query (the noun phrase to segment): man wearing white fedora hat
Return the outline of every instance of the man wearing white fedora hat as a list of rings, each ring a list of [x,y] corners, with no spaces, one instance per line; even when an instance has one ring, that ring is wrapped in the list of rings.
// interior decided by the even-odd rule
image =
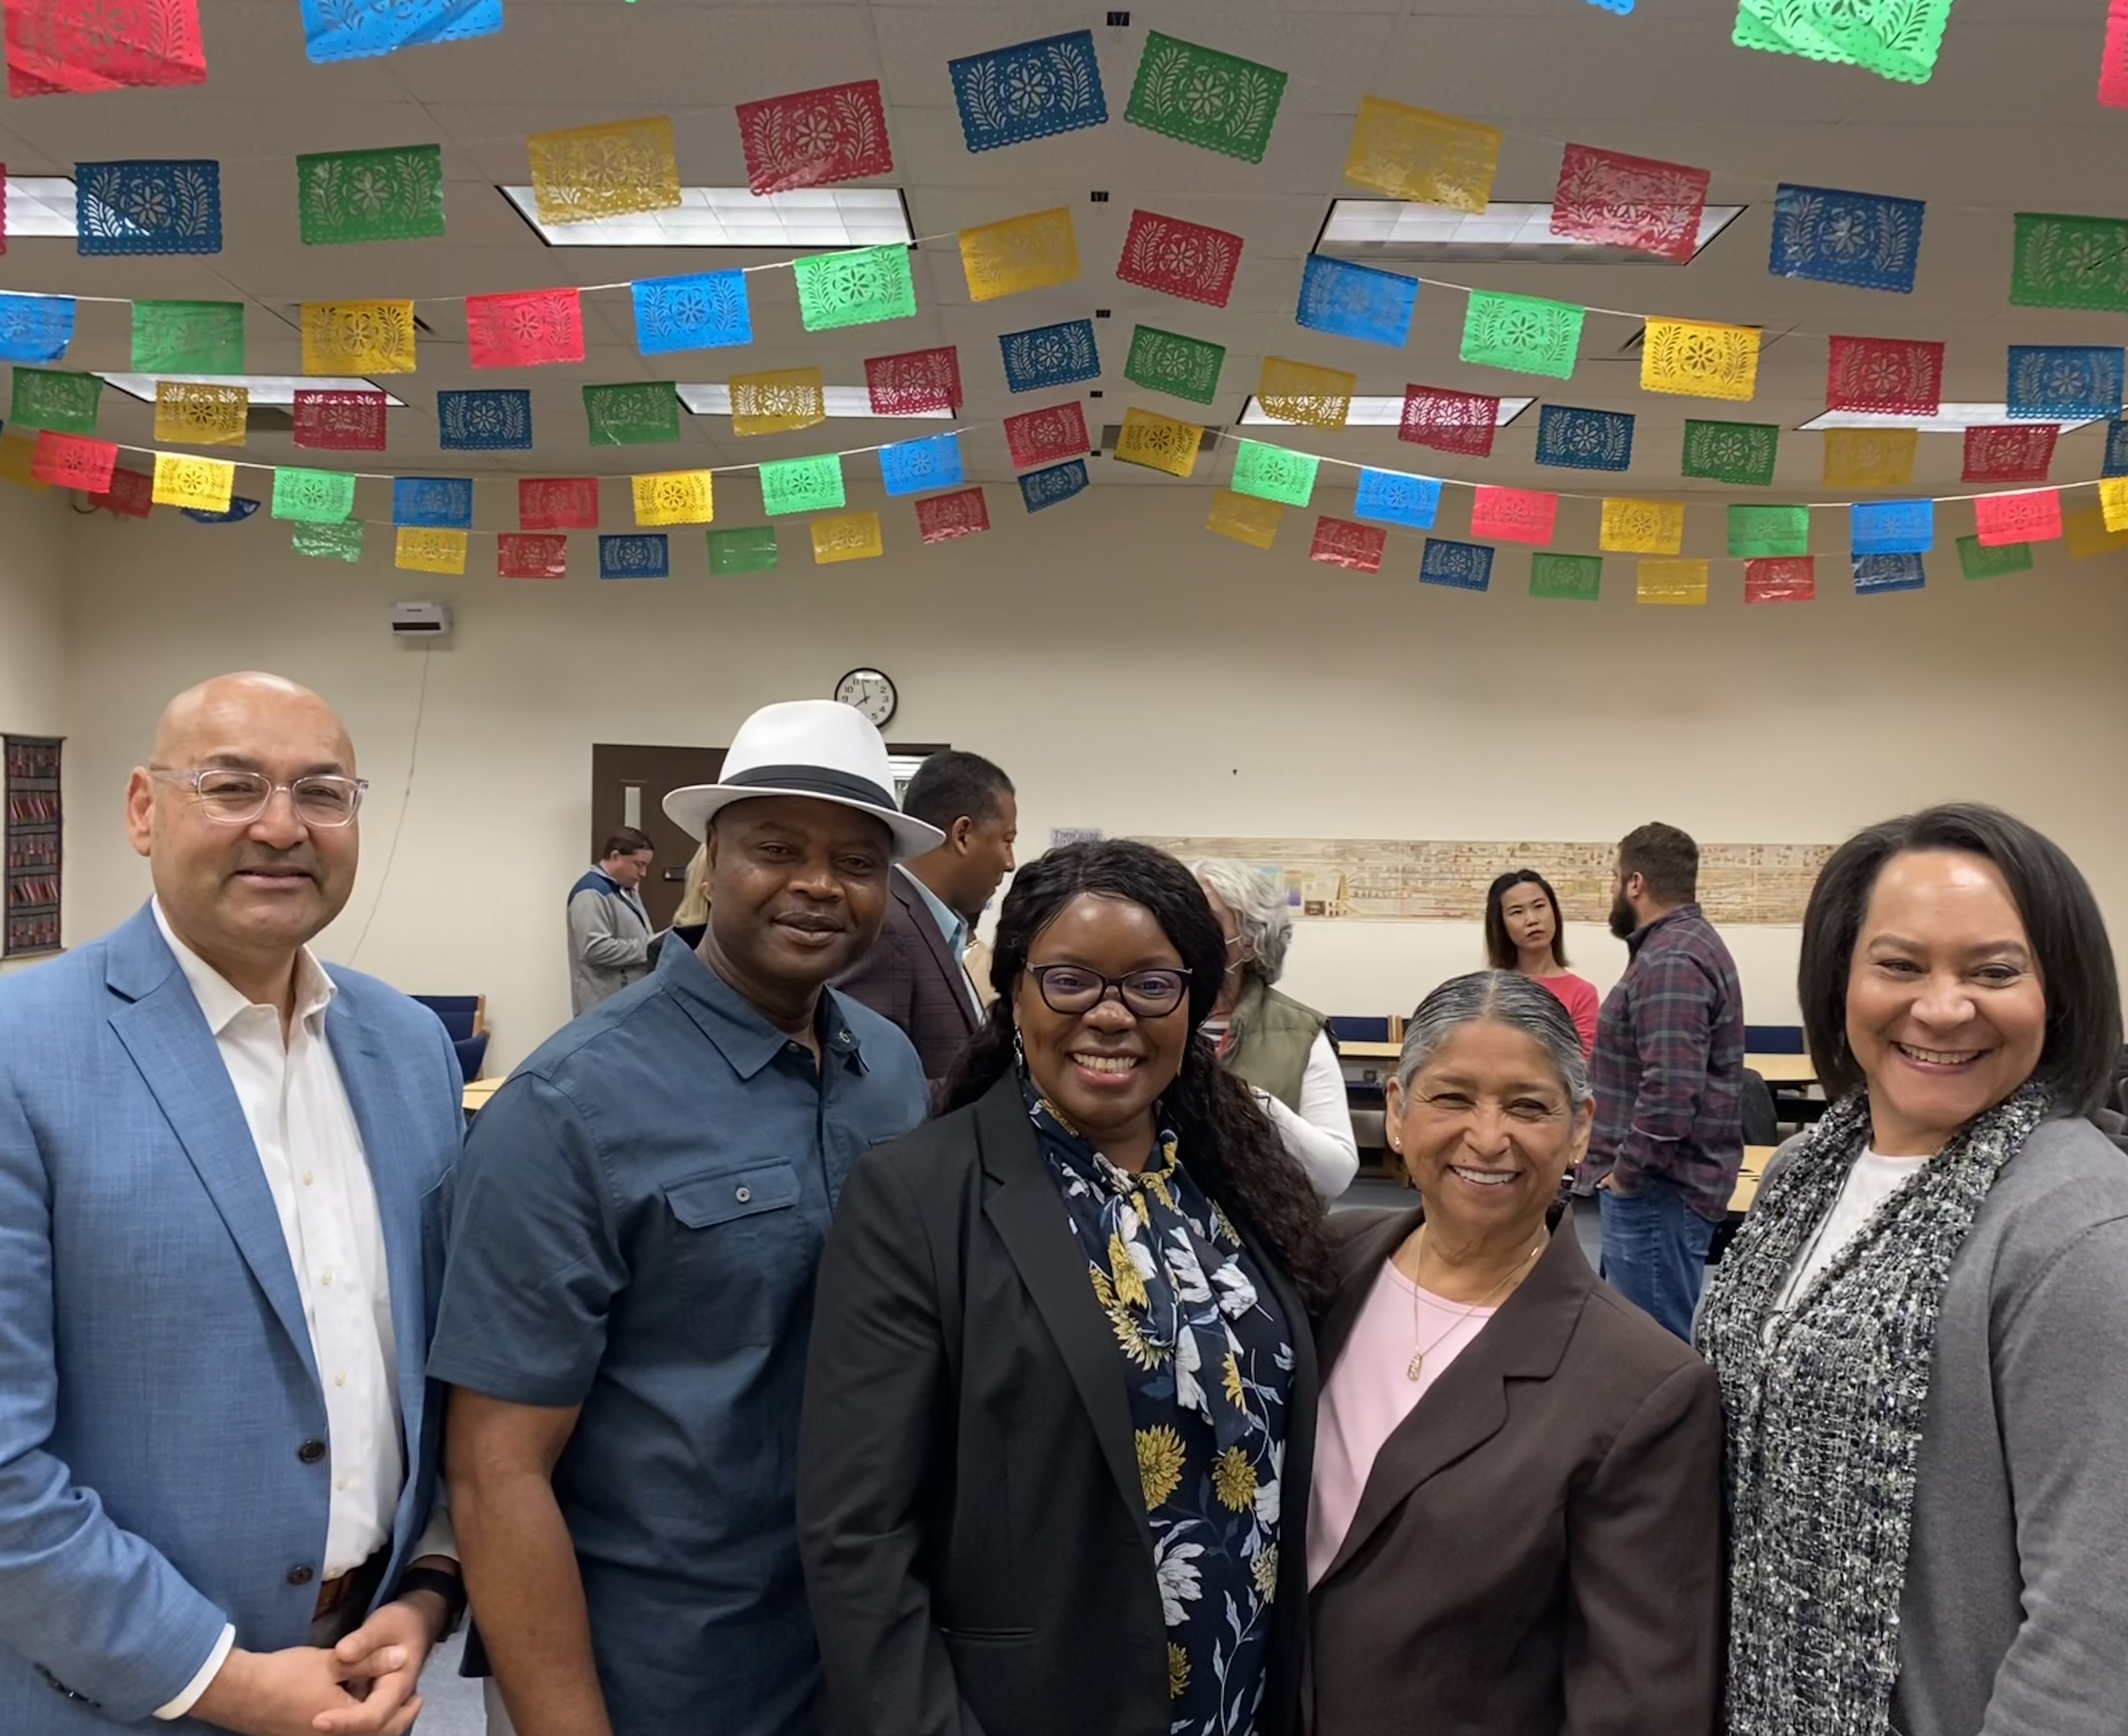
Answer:
[[[452,1387],[445,1452],[460,1553],[489,1667],[490,1729],[530,1736],[795,1736],[810,1729],[818,1668],[795,1533],[795,1460],[815,1264],[842,1183],[859,1155],[923,1119],[926,1084],[914,1051],[899,1029],[826,985],[876,941],[894,862],[936,847],[940,833],[897,811],[885,743],[856,710],[830,700],[768,705],[737,732],[719,784],[672,791],[664,811],[709,848],[710,924],[698,950],[663,948],[655,972],[568,1026],[524,1064],[478,1116],[455,1177],[450,1244],[430,1373]]]

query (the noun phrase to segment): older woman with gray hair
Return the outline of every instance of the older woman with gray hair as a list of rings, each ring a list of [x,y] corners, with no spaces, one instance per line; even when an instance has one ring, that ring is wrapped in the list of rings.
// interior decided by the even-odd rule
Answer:
[[[1329,1217],[1336,1289],[1317,1335],[1323,1378],[1307,1545],[1311,1601],[1313,1736],[1401,1736],[1418,1725],[1473,1736],[1709,1736],[1715,1726],[1720,1653],[1722,1414],[1716,1378],[1691,1349],[1597,1280],[1559,1210],[1560,1186],[1590,1139],[1594,1101],[1579,1035],[1563,1004],[1537,980],[1491,970],[1445,983],[1413,1014],[1389,1097],[1388,1139],[1422,1199],[1417,1210],[1345,1210]]]
[[[1203,1027],[1227,1066],[1255,1089],[1259,1103],[1277,1126],[1287,1150],[1304,1169],[1318,1194],[1328,1200],[1343,1193],[1357,1170],[1357,1150],[1343,1079],[1323,1015],[1275,989],[1292,935],[1292,919],[1282,887],[1251,864],[1215,859],[1197,862],[1192,868],[1227,938],[1228,968],[1213,1013]]]

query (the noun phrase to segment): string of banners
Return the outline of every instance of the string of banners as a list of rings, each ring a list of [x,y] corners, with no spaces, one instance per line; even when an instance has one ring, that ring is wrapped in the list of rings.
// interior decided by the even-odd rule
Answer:
[[[1879,292],[1913,292],[1926,213],[1921,201],[1785,183],[1776,191],[1769,273]],[[1710,171],[1569,143],[1565,148],[1550,221],[1555,235],[1680,261],[1693,257],[1709,192]],[[1230,156],[1260,162],[1285,86],[1283,72],[1151,32],[1125,120]],[[969,149],[991,149],[1108,120],[1090,32],[1080,31],[949,63]],[[876,175],[894,164],[878,83],[862,81],[739,107],[752,190],[767,194]],[[219,164],[204,159],[84,163],[75,165],[78,250],[126,255],[219,252],[221,244]],[[1489,202],[1503,137],[1497,127],[1364,97],[1343,170],[1349,184],[1449,210],[1481,213]],[[539,219],[559,225],[673,207],[682,197],[668,118],[657,117],[538,134],[528,144]],[[311,154],[297,159],[300,230],[311,245],[413,239],[444,234],[441,147],[433,145]],[[2128,219],[2016,213],[2009,301],[2016,306],[2128,312]],[[1573,378],[1587,315],[1622,311],[1444,283],[1467,297],[1461,358],[1472,365],[1565,381]],[[743,347],[753,341],[748,271],[724,270],[629,282],[639,347],[646,356]],[[1200,307],[1226,307],[1246,244],[1241,235],[1143,208],[1133,211],[1115,277]],[[907,246],[899,243],[790,259],[805,329],[823,332],[913,317],[918,310]],[[1761,333],[1749,325],[1625,314],[1646,324],[1642,389],[1746,402],[1755,396]],[[582,288],[460,296],[473,369],[511,369],[584,360]],[[963,230],[957,239],[971,298],[982,301],[1076,281],[1081,267],[1070,211],[1061,206]],[[1300,326],[1366,344],[1404,347],[1424,278],[1311,254],[1299,288]],[[2122,350],[2109,346],[2021,345],[2010,348],[2005,392],[2010,419],[2048,422],[2118,416],[2123,404]],[[1939,406],[1945,348],[1936,342],[1833,335],[1829,349],[1827,408],[1927,417]],[[305,303],[301,311],[305,372],[341,376],[414,372],[418,330],[411,298]],[[131,371],[150,374],[235,375],[245,371],[245,304],[185,301],[132,302]],[[1013,390],[1041,390],[1092,377],[1090,325],[1079,320],[1009,334],[1000,342]],[[1414,385],[1407,395],[1406,436],[1470,458],[1488,453],[1496,399]],[[64,358],[74,335],[75,300],[64,296],[0,295],[0,360],[40,368]],[[1205,404],[1216,389],[1224,348],[1204,339],[1141,326],[1133,355],[1168,377],[1138,382]],[[1631,416],[1562,408],[1538,461],[1568,467],[1620,469],[1631,450]],[[478,424],[445,420],[444,446],[530,447],[528,396],[444,395]],[[1345,371],[1280,360],[1284,391],[1266,395],[1309,425],[1341,426],[1351,399]],[[173,382],[173,416],[226,433],[240,423],[241,389]],[[755,376],[792,403],[777,426],[805,426],[805,369]],[[91,391],[77,375],[35,387],[41,396]]]
[[[133,372],[208,377],[164,382],[169,425],[157,439],[241,443],[247,388],[210,382],[245,370],[245,304],[196,301],[133,301],[130,360]],[[1919,202],[1784,185],[1777,202],[1771,266],[1776,274],[1910,292],[1922,224]],[[2012,301],[2016,306],[2128,311],[2128,221],[2019,214]],[[1666,205],[1618,165],[1664,166],[1570,145],[1551,225],[1558,234],[1660,251],[1659,226],[1696,235],[1706,176],[1684,204]],[[14,420],[82,433],[100,385],[94,374],[47,371],[74,344],[75,297],[0,293],[0,358],[17,365]],[[1447,283],[1467,297],[1461,358],[1470,364],[1564,381],[1574,377],[1587,306]],[[745,346],[753,341],[749,272],[737,269],[639,280],[629,285],[639,350],[649,356]],[[1746,402],[1755,396],[1761,332],[1748,325],[1623,313],[1645,325],[1641,386],[1649,391]],[[2119,417],[2124,401],[2124,351],[2118,346],[2009,345],[2004,394],[2010,420],[2047,424]],[[897,243],[790,259],[806,330],[831,330],[914,317],[917,306],[907,247]],[[463,297],[471,367],[499,370],[581,362],[586,355],[581,288],[563,288]],[[1244,245],[1242,236],[1142,209],[1133,212],[1115,277],[1200,306],[1226,306]],[[1940,342],[1834,334],[1828,344],[1827,409],[1926,418],[1938,413],[1946,356]],[[1422,279],[1313,254],[1304,263],[1294,318],[1300,327],[1394,349],[1407,344]],[[960,252],[971,298],[982,301],[1076,281],[1081,268],[1070,209],[1060,206],[960,232]],[[304,303],[301,311],[304,372],[319,376],[406,374],[416,369],[415,301],[405,299]],[[1009,332],[999,341],[1011,391],[1042,391],[1098,377],[1101,368],[1090,320]],[[1225,348],[1206,339],[1139,325],[1125,376],[1151,388],[1208,405],[1219,386]],[[1403,436],[1467,458],[1490,454],[1498,397],[1414,384],[1408,387]],[[1537,462],[1570,468],[1622,470],[1632,462],[1632,415],[1549,406]],[[734,378],[734,431],[743,435],[803,428],[825,418],[819,371],[792,368]],[[1266,360],[1259,396],[1271,415],[1316,427],[1345,425],[1356,375],[1275,357]],[[530,448],[529,392],[440,393],[438,412],[444,448]],[[871,407],[883,415],[958,407],[958,368],[933,349],[867,362]],[[1989,463],[2031,449],[2030,430],[2008,428],[1975,442],[1967,481],[2031,480],[2028,464],[1997,477]],[[1828,482],[1900,486],[1903,476],[1828,461]],[[349,449],[375,449],[376,433],[340,429]],[[1454,190],[1437,182],[1420,189],[1447,204]],[[83,164],[82,198],[100,184]],[[929,374],[911,400],[905,377]],[[1489,186],[1465,202],[1482,210]]]
[[[208,65],[197,0],[102,0],[92,7],[74,0],[4,0],[9,96],[88,93],[122,88],[192,86],[207,82]],[[1739,47],[1855,67],[1890,80],[1919,83],[1932,77],[1955,0],[1739,0],[1731,40]],[[388,55],[410,47],[473,40],[498,34],[506,24],[502,0],[299,0],[306,52],[311,61],[324,64]],[[2098,100],[2106,106],[2128,106],[2128,7],[2110,3],[2101,57]],[[1001,84],[983,91],[1000,107],[1024,115],[1042,106],[1024,88]],[[1636,0],[1589,0],[1604,11],[1623,16],[1634,12]],[[1259,129],[1267,135],[1280,92],[1272,92]],[[1199,120],[1207,104],[1199,92],[1183,105]]]
[[[1681,261],[1693,257],[1712,181],[1709,170],[1570,143],[1564,149],[1550,225],[1556,235]],[[982,152],[1109,121],[1092,33],[1081,31],[951,60],[948,68],[968,149]],[[1261,162],[1288,80],[1280,69],[1149,31],[1124,121],[1240,161]],[[1769,273],[1900,294],[1914,291],[1926,216],[1921,201],[1785,183],[1776,192]],[[869,79],[742,104],[735,110],[753,192],[764,195],[876,176],[895,164],[879,83]],[[218,161],[131,159],[75,164],[78,250],[86,254],[215,254],[223,244]],[[677,207],[683,194],[667,116],[534,134],[527,157],[539,221],[560,225]],[[1348,183],[1408,201],[1481,213],[1489,202],[1504,137],[1498,128],[1368,96],[1361,99],[1343,172]],[[299,230],[307,245],[439,237],[445,232],[440,145],[304,154],[296,159]],[[2046,213],[2016,214],[2009,301],[2017,306],[2128,311],[2128,220]],[[1450,285],[1469,296],[1461,356],[1473,365],[1571,379],[1587,306]],[[1116,273],[1119,279],[1215,309],[1226,306],[1245,245],[1242,235],[1142,209],[1134,211]],[[639,349],[652,355],[750,344],[753,311],[744,271],[651,278],[630,284]],[[827,330],[914,316],[916,300],[906,248],[896,244],[790,260],[805,329]],[[558,289],[462,297],[473,368],[511,368],[582,361],[582,290]],[[1069,211],[1060,207],[962,231],[958,241],[971,298],[980,301],[1076,280],[1081,267]],[[1746,401],[1755,394],[1760,333],[1747,325],[1649,318],[1642,388]],[[1299,324],[1356,341],[1403,347],[1422,279],[1312,255],[1299,291]],[[369,299],[304,305],[304,371],[319,374],[412,372],[417,363],[412,300]],[[1827,407],[1932,415],[1940,394],[1944,346],[1913,340],[1834,338]],[[2006,393],[2011,415],[2041,420],[2116,415],[2121,408],[2120,350],[2067,345],[2013,348]],[[210,375],[244,372],[243,303],[135,302],[132,371]],[[189,0],[119,0],[85,10],[55,0],[4,0],[12,74],[33,43],[40,64],[69,64],[64,36],[90,10],[110,53],[131,22],[165,45],[197,38]],[[1836,10],[1846,38],[1898,16],[1898,44],[1912,50],[1923,13],[1949,12],[1912,0],[1747,0],[1740,17],[1822,59],[1835,31],[1806,16]],[[500,6],[321,0],[331,20],[387,31],[365,53],[500,27]],[[0,359],[43,366],[64,358],[74,330],[72,297],[0,296]],[[1482,397],[1442,391],[1419,407],[1462,450],[1486,437],[1467,417]],[[1015,388],[1064,383],[1028,334]],[[1618,446],[1619,425],[1583,423],[1592,468]],[[124,66],[98,62],[99,88],[126,83]]]
[[[1358,472],[1352,518],[1318,517],[1309,558],[1364,573],[1380,571],[1389,535],[1435,531],[1446,487],[1471,489],[1469,540],[1425,536],[1419,581],[1478,592],[1490,589],[1498,542],[1529,548],[1531,594],[1551,600],[1595,600],[1607,555],[1638,555],[1635,593],[1642,603],[1701,604],[1708,600],[1712,560],[1684,557],[1687,508],[1679,502],[1603,496],[1598,553],[1554,549],[1560,495],[1391,472],[1268,443],[1237,439],[1230,479],[1214,496],[1206,529],[1261,550],[1273,548],[1288,507],[1309,508],[1324,463]],[[1969,500],[1976,530],[1955,540],[1961,572],[1974,579],[2030,570],[2034,543],[2064,538],[2076,558],[2128,549],[2128,475],[2065,486],[2097,489],[2097,508],[2064,514],[2059,488],[1894,501],[1727,505],[1727,558],[1742,562],[1747,602],[1814,600],[1817,558],[1810,553],[1812,511],[1845,510],[1855,590],[1863,595],[1921,589],[1937,539],[1936,506]],[[263,501],[234,492],[240,467],[271,474],[271,517],[293,521],[292,548],[302,554],[354,562],[363,555],[366,522],[354,516],[357,473],[261,465],[150,449],[152,472],[118,467],[114,444],[43,429],[33,441],[0,430],[0,480],[81,489],[117,514],[145,518],[160,504],[211,524],[253,517]],[[966,427],[895,444],[762,463],[756,467],[766,517],[805,515],[815,563],[876,558],[886,551],[881,515],[848,509],[844,459],[876,451],[886,493],[910,496],[919,540],[928,547],[991,529],[984,489],[967,484],[958,444]],[[601,578],[663,578],[671,573],[668,527],[712,524],[715,469],[642,473],[628,479],[636,529],[598,536]],[[598,477],[520,478],[517,532],[496,532],[498,576],[540,580],[566,576],[569,532],[601,529]],[[394,476],[392,483],[395,564],[411,571],[463,574],[473,530],[473,479]],[[1076,401],[1005,422],[1015,458],[1040,462],[1016,479],[1027,513],[1043,512],[1085,491],[1090,448]],[[1194,472],[1204,429],[1136,406],[1127,411],[1112,456],[1180,478]],[[707,531],[711,573],[773,571],[780,562],[777,531],[772,524]]]
[[[2128,471],[2123,349],[2103,345],[2010,345],[2006,382],[2007,424],[1965,431],[1964,481],[1983,483],[2045,484],[2062,423],[2109,419],[2105,476]],[[133,368],[157,380],[155,439],[175,444],[240,447],[248,438],[249,389],[213,378],[244,368],[244,304],[141,300],[131,303]],[[17,429],[77,439],[53,450],[47,467],[89,477],[92,493],[116,461],[116,447],[94,439],[104,382],[99,374],[31,364],[59,359],[74,339],[74,300],[63,296],[0,294],[0,354],[15,363],[8,420]],[[1939,411],[1945,351],[1938,343],[1834,335],[1828,346],[1827,409],[1922,419]],[[1586,308],[1451,285],[1468,296],[1462,356],[1474,363],[1570,379]],[[1650,391],[1746,402],[1756,389],[1757,329],[1627,314],[1645,325],[1642,385]],[[1419,280],[1313,254],[1305,261],[1294,317],[1301,327],[1400,349],[1407,340]],[[752,340],[747,273],[728,271],[632,283],[640,347],[652,355]],[[805,323],[819,330],[907,317],[915,310],[905,247],[844,250],[791,261]],[[564,289],[468,298],[470,356],[476,367],[517,367],[582,358],[582,290]],[[415,365],[411,301],[306,304],[301,311],[306,371],[317,374],[406,373]],[[1077,277],[1079,260],[1068,208],[962,232],[970,287],[980,300]],[[1223,306],[1239,249],[1195,245],[1219,233],[1138,211],[1116,275],[1186,300]],[[1498,396],[1408,384],[1397,432],[1405,442],[1467,458],[1490,456],[1500,418]],[[1000,362],[1012,393],[1048,391],[1101,377],[1094,320],[1080,318],[1002,335]],[[867,406],[880,416],[957,413],[963,399],[958,349],[950,345],[867,358]],[[1546,402],[1539,412],[1537,462],[1569,470],[1624,472],[1634,458],[1633,414]],[[1134,329],[1123,377],[1150,390],[1208,406],[1221,384],[1226,350],[1210,340],[1142,324]],[[1254,399],[1271,419],[1327,430],[1347,426],[1358,377],[1351,372],[1275,356],[1261,361]],[[677,443],[682,427],[676,383],[634,381],[582,388],[589,439],[600,446]],[[735,435],[798,431],[825,421],[827,387],[818,368],[733,375],[727,386]],[[1772,486],[1781,432],[1776,425],[1692,420],[1679,460],[1682,474],[1744,486]],[[520,387],[439,391],[439,443],[444,450],[532,449],[531,393]],[[294,392],[293,434],[299,448],[378,452],[387,446],[386,393],[323,387]],[[1919,437],[1912,428],[1860,427],[1826,432],[1823,476],[1827,486],[1893,489],[1910,482]],[[1005,420],[1015,469],[1036,469],[1085,449],[1081,407],[1072,399]],[[166,504],[220,510],[222,505],[172,496]],[[1195,426],[1147,411],[1145,425]],[[1216,297],[1198,280],[1208,268],[1221,280]],[[2128,223],[2107,245],[2128,255]]]
[[[0,357],[17,364],[0,472],[78,488],[126,510],[168,504],[213,519],[241,515],[231,461],[157,451],[153,475],[119,469],[116,446],[94,438],[99,377],[54,369],[74,338],[73,297],[0,295]],[[2043,483],[2062,422],[2109,419],[2107,477],[2128,471],[2121,349],[2017,344],[2008,353],[2008,425],[1967,433],[1966,481]],[[1242,161],[1261,161],[1288,78],[1276,69],[1149,32],[1125,121]],[[243,303],[133,301],[133,371],[208,377],[158,380],[155,439],[194,446],[244,443],[249,392],[211,377],[243,372]],[[949,63],[967,148],[992,149],[1108,121],[1091,32],[1077,31]],[[1924,221],[1920,202],[1784,183],[1778,193],[1769,271],[1869,290],[1912,292]],[[1554,233],[1666,258],[1690,258],[1712,179],[1708,171],[1570,144],[1553,206]],[[876,80],[739,106],[751,188],[767,194],[889,173],[894,161]],[[213,254],[222,244],[217,162],[132,161],[77,164],[78,246],[83,254]],[[1354,186],[1452,209],[1482,211],[1490,197],[1503,135],[1484,124],[1364,97],[1343,173]],[[558,224],[672,207],[681,198],[668,118],[535,135],[527,144],[539,218]],[[439,146],[306,155],[297,161],[303,240],[312,245],[418,238],[444,233]],[[1743,0],[1737,40],[1898,75],[1862,40],[1934,59],[1949,0]],[[2012,304],[2128,311],[2128,221],[2020,213]],[[1570,380],[1589,307],[1445,284],[1468,296],[1461,358],[1475,365]],[[1241,236],[1142,209],[1133,212],[1116,277],[1199,306],[1226,306],[1244,244]],[[1755,396],[1760,334],[1751,326],[1627,315],[1646,322],[1642,389],[1741,403]],[[741,346],[753,340],[747,273],[730,270],[629,283],[644,354]],[[806,329],[828,330],[913,316],[916,301],[903,244],[790,260]],[[1304,264],[1296,323],[1353,340],[1403,348],[1423,279],[1313,255]],[[583,360],[581,289],[463,297],[473,367],[511,368]],[[1829,348],[1827,408],[1925,417],[1940,408],[1942,345],[1835,335]],[[963,230],[957,239],[973,301],[1076,281],[1081,266],[1068,208]],[[307,303],[301,312],[306,373],[406,374],[416,367],[411,300]],[[1084,412],[1075,399],[1004,421],[1028,510],[1068,500],[1086,486]],[[318,15],[349,40],[390,11],[394,25],[327,59],[499,29],[500,5],[330,2]],[[1292,467],[1323,459],[1245,441],[1209,528],[1262,544],[1296,489]],[[875,415],[955,414],[962,405],[958,353],[950,346],[867,359],[867,393]],[[1411,384],[1397,432],[1410,443],[1477,458],[1492,453],[1498,397]],[[1208,339],[1139,325],[1124,374],[1138,385],[1199,405],[1213,401],[1226,351]],[[1634,443],[1632,415],[1546,403],[1540,415],[1537,462],[1571,470],[1624,471]],[[1345,427],[1357,380],[1352,372],[1274,356],[1263,360],[1256,399],[1271,418],[1312,428]],[[1011,391],[1047,391],[1101,373],[1091,320],[1006,334],[1000,356]],[[672,382],[585,387],[591,440],[615,446],[677,442],[680,409]],[[818,368],[734,375],[729,385],[735,434],[817,426],[827,413]],[[1770,487],[1779,428],[1711,420],[1687,425],[1684,474]],[[530,449],[529,391],[441,391],[437,412],[444,449]],[[384,392],[297,391],[296,443],[342,452],[384,448]],[[1827,432],[1827,486],[1898,488],[1911,480],[1915,431],[1869,428]],[[468,534],[469,479],[393,477],[402,556]],[[1976,548],[2008,548],[2065,532],[2054,489],[1976,498]],[[1607,500],[1603,547],[1681,566],[1682,506]],[[351,524],[353,475],[283,467],[275,470],[275,514],[310,526]],[[1477,486],[1471,535],[1548,544],[1559,495]],[[1203,429],[1157,411],[1131,410],[1114,456],[1187,477]],[[879,448],[890,493],[941,489],[962,481],[957,433]],[[841,453],[760,466],[764,497],[795,513],[841,505]],[[1855,506],[1856,560],[1918,564],[1915,510],[1931,501]],[[707,523],[710,470],[637,477],[638,523]],[[1356,466],[1376,519],[1430,529],[1439,481]],[[988,527],[979,489],[916,503],[926,542]],[[26,42],[54,43],[58,8],[44,0],[5,0],[12,89]],[[1429,538],[1421,577],[1489,581],[1490,548]],[[174,42],[197,18],[180,0],[120,0]],[[401,517],[400,488],[463,503],[465,524]],[[1732,557],[1807,562],[1737,534],[1734,514],[1804,513],[1809,507],[1732,509]],[[876,515],[847,515],[849,559],[880,553]],[[107,54],[92,88],[200,79],[130,77]],[[2128,508],[2102,484],[2101,530],[2117,534]]]

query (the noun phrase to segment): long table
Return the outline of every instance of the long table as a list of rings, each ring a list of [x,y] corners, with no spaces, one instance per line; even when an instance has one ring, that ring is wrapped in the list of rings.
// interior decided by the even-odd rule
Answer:
[[[1766,1166],[1779,1147],[1773,1146],[1746,1146],[1742,1164],[1729,1204],[1730,1212],[1736,1215],[1748,1212],[1755,1201]]]
[[[504,1081],[500,1077],[475,1080],[465,1085],[462,1094],[462,1108],[468,1116],[475,1113],[484,1106]]]

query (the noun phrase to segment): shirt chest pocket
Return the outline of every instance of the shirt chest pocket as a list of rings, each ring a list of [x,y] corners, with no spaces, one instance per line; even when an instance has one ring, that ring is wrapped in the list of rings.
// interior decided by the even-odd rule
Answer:
[[[808,1290],[815,1251],[797,1172],[786,1160],[682,1179],[663,1189],[671,1249],[680,1279],[673,1301],[688,1314],[690,1336],[710,1348],[773,1343],[786,1327],[788,1311]]]

